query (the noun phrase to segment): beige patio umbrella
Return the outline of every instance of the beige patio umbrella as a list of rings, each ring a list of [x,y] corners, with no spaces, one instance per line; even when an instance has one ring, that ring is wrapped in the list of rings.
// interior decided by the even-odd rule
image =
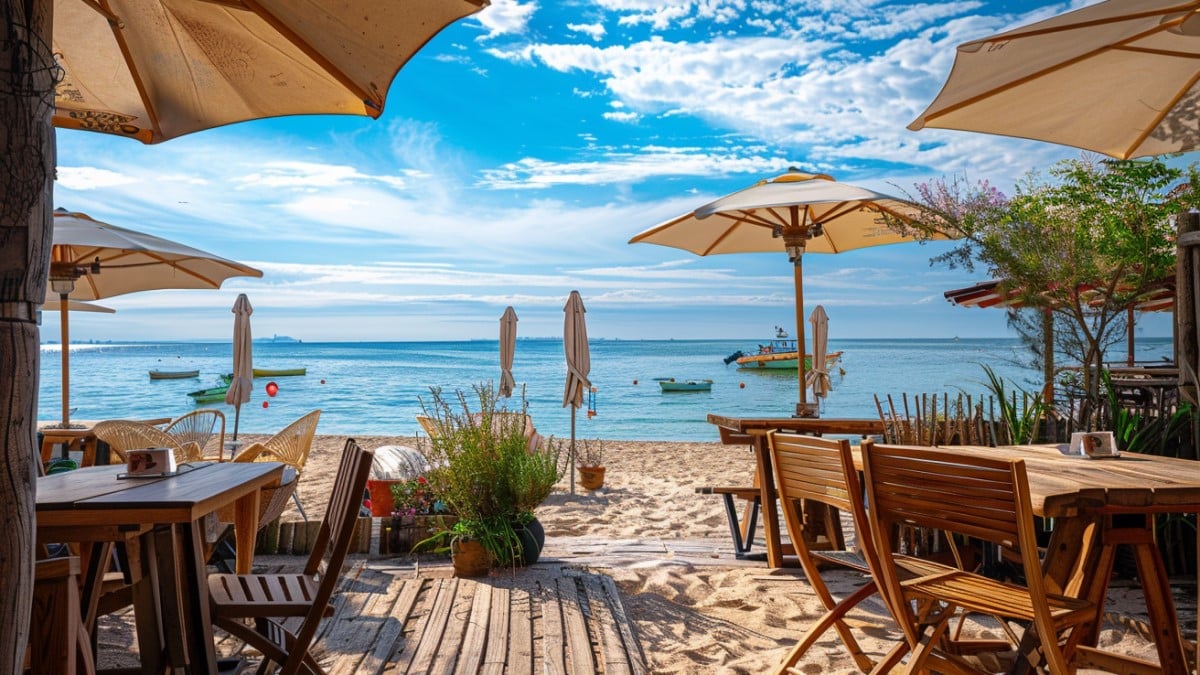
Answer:
[[[576,411],[583,403],[586,392],[592,386],[589,379],[590,369],[590,350],[587,337],[585,316],[586,310],[579,292],[574,290],[570,293],[564,309],[565,316],[564,327],[564,347],[567,371],[563,400],[563,407],[571,406],[570,479],[570,490],[574,495],[574,476],[576,428]]]
[[[106,132],[155,143],[196,131],[241,121],[287,115],[323,113],[381,116],[389,87],[398,71],[423,45],[447,25],[484,7],[488,0],[406,0],[397,3],[374,0],[342,0],[338,2],[168,2],[164,0],[53,0],[53,50],[63,75],[56,89],[54,122],[55,126]]]
[[[233,431],[233,441],[237,440],[241,405],[249,401],[252,385],[253,368],[252,347],[253,349],[250,319],[253,309],[245,293],[238,295],[231,311],[235,315],[232,346],[233,356],[233,376],[225,396],[225,402],[235,407],[235,421]]]
[[[885,194],[850,184],[838,182],[828,175],[804,173],[793,169],[786,173],[758,183],[637,234],[628,243],[651,243],[683,249],[702,256],[718,254],[760,252],[786,252],[793,265],[796,309],[795,324],[799,351],[798,374],[799,402],[796,409],[798,416],[817,415],[817,407],[808,403],[804,360],[805,342],[802,260],[804,253],[840,253],[849,250],[916,240],[890,228],[881,222],[881,212],[906,221],[916,210],[911,204]]]
[[[54,212],[54,225],[50,272],[50,290],[59,296],[60,303],[72,300],[95,300],[139,291],[163,289],[217,289],[228,278],[236,276],[262,277],[262,271],[170,240],[104,223],[84,214],[59,209]],[[62,356],[62,426],[69,429],[69,334],[67,312],[61,313],[63,343]]]
[[[1196,113],[1200,91],[1200,0],[1110,0],[959,46],[949,79],[926,111],[908,126],[914,130],[931,127],[966,130],[1047,141],[1091,150],[1122,159],[1196,149],[1200,136]]]
[[[826,359],[828,335],[828,317],[822,306],[818,305],[809,316],[809,321],[812,325],[812,370],[806,373],[806,383],[812,388],[814,396],[820,398],[827,396],[831,388],[830,376],[827,369]]]
[[[499,344],[501,364],[501,376],[499,388],[499,395],[506,397],[511,397],[515,385],[515,381],[512,372],[515,349],[515,344],[518,319],[514,309],[510,306],[505,309],[500,321],[500,335]]]

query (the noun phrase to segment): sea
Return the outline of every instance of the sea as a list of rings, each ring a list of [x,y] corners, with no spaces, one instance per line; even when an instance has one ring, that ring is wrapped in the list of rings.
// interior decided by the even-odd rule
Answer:
[[[419,428],[415,418],[430,401],[433,386],[453,399],[460,390],[472,402],[475,387],[498,383],[500,375],[497,340],[431,342],[254,342],[254,365],[260,368],[307,368],[306,375],[255,379],[251,400],[236,414],[239,433],[273,433],[313,408],[323,410],[317,433],[343,435],[417,435]],[[755,340],[591,340],[590,377],[594,391],[575,415],[577,439],[717,441],[717,430],[705,420],[709,413],[733,416],[791,416],[798,398],[796,372],[744,371],[722,360],[736,351],[756,351]],[[1029,355],[1015,338],[975,339],[830,339],[829,350],[844,352],[833,372],[833,391],[821,403],[822,417],[878,417],[874,396],[943,392],[985,394],[983,363],[991,366],[1013,389],[1040,391],[1040,373],[1028,368]],[[70,348],[70,402],[75,420],[128,419],[175,417],[197,408],[186,393],[217,384],[220,373],[231,371],[231,344],[218,342],[73,343]],[[566,368],[561,340],[528,338],[517,340],[513,369],[518,391],[504,405],[512,411],[525,405],[542,435],[570,436],[572,411],[562,405]],[[51,422],[61,417],[61,346],[49,343],[42,347],[38,419]],[[1158,362],[1172,354],[1171,338],[1138,338],[1135,355],[1138,362]],[[663,393],[655,378],[713,379],[710,392]],[[199,379],[149,380],[151,370],[200,370]],[[223,409],[228,417],[227,435],[233,431],[236,410],[223,404],[206,404]],[[1124,360],[1126,351],[1122,343],[1110,358]],[[275,396],[266,392],[273,381]]]

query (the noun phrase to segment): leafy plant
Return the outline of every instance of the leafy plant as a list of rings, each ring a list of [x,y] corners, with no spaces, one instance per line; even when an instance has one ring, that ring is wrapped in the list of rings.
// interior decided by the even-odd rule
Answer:
[[[393,484],[391,490],[394,499],[393,516],[402,515],[429,515],[441,513],[448,513],[449,509],[437,487],[424,476],[419,476],[411,479]]]
[[[1122,451],[1156,455],[1180,456],[1180,447],[1190,435],[1190,426],[1194,410],[1190,405],[1185,403],[1169,414],[1161,416],[1144,416],[1121,404],[1108,370],[1101,372],[1101,379],[1107,398],[1109,417],[1109,426],[1113,432],[1118,448]]]
[[[560,444],[553,439],[541,440],[528,422],[527,405],[522,396],[520,412],[510,412],[501,406],[491,385],[475,385],[471,401],[462,390],[447,398],[440,388],[432,388],[430,400],[421,399],[424,414],[432,420],[432,433],[423,449],[433,469],[428,478],[439,485],[447,505],[460,518],[448,536],[469,536],[482,543],[498,566],[514,563],[520,544],[513,525],[532,518],[533,510],[545,500],[562,474]]]
[[[988,379],[985,385],[998,402],[1001,420],[1008,437],[1005,441],[1010,444],[1026,444],[1033,443],[1037,437],[1039,425],[1050,408],[1040,396],[1017,388],[1010,393],[1003,378],[996,374],[990,366],[983,363],[982,367]],[[1020,393],[1021,404],[1016,403]]]

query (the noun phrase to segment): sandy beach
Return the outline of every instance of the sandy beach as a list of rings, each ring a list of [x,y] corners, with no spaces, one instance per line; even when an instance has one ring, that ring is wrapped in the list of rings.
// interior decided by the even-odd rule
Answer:
[[[768,570],[763,562],[736,562],[719,496],[694,494],[696,485],[749,484],[754,470],[749,450],[712,443],[610,441],[605,448],[605,487],[593,493],[579,488],[571,496],[565,479],[537,513],[547,532],[547,554],[593,549],[598,539],[627,544],[582,559],[590,570],[610,575],[621,590],[653,673],[768,673],[823,610],[799,569]],[[1144,612],[1137,590],[1115,582],[1107,609],[1114,620],[1105,626],[1100,644],[1120,652],[1155,660],[1154,648],[1129,625]],[[310,518],[321,514],[345,436],[318,436],[311,453],[299,492]],[[850,623],[859,628],[864,649],[880,656],[901,637],[879,604],[868,602],[864,609],[853,614]],[[800,664],[802,673],[858,673],[832,632]],[[648,554],[637,542],[707,543],[714,554],[685,556]],[[862,581],[851,574],[834,571],[828,574],[832,591],[839,596],[855,589]],[[355,439],[366,447],[416,444],[414,438],[366,436]],[[1190,613],[1190,586],[1177,594]],[[1192,637],[1195,623],[1184,629]],[[294,509],[283,517],[299,517]]]

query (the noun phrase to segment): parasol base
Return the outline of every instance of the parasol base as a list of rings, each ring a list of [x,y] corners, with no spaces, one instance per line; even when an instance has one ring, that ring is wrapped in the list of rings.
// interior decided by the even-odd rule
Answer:
[[[819,418],[819,404],[816,402],[807,402],[802,404],[798,403],[796,406],[796,412],[793,417],[802,418]]]

